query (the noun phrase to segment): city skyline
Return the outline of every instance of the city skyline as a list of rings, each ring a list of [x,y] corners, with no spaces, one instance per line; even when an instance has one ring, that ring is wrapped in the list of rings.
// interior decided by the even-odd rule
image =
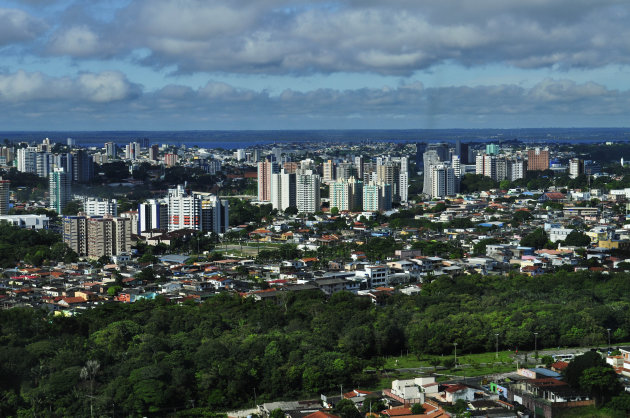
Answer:
[[[483,128],[627,126],[625,111],[630,101],[630,84],[626,19],[630,6],[616,1],[465,2],[353,1],[320,2],[268,0],[259,2],[118,0],[113,2],[50,1],[8,1],[0,8],[2,63],[0,70],[0,120],[6,130],[224,129]]]

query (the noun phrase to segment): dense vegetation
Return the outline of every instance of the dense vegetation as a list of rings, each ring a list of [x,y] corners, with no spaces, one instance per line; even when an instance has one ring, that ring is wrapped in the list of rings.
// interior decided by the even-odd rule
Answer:
[[[48,230],[34,230],[24,229],[12,226],[4,222],[0,222],[0,267],[5,268],[14,266],[21,260],[33,265],[40,265],[44,262],[60,261],[69,262],[76,261],[77,255],[67,245],[62,242],[60,235]]]
[[[195,407],[198,413],[248,405],[272,399],[316,396],[323,391],[374,384],[374,376],[363,372],[367,365],[382,365],[383,357],[407,350],[421,356],[427,353],[450,353],[457,341],[459,354],[493,350],[497,332],[501,349],[533,350],[534,332],[538,332],[538,348],[565,345],[604,345],[610,327],[612,342],[627,340],[630,329],[630,276],[623,274],[605,275],[561,272],[554,275],[497,277],[484,276],[442,277],[425,284],[421,296],[393,296],[384,307],[375,307],[368,299],[341,292],[328,299],[318,293],[283,293],[278,303],[260,302],[224,294],[199,304],[171,305],[162,300],[99,306],[73,317],[50,317],[43,311],[15,309],[0,313],[0,415],[49,413],[54,416],[88,415],[91,402],[96,414],[162,415]]]

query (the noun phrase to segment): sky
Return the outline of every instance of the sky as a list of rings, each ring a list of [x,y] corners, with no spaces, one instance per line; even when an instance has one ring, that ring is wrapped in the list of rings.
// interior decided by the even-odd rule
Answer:
[[[627,127],[630,105],[630,2],[623,0],[385,0],[305,1],[267,0],[0,0],[0,130],[181,130],[246,129],[400,129],[570,127]]]

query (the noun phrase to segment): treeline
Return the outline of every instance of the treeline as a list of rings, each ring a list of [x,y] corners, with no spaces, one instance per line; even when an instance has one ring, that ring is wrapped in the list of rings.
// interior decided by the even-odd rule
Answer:
[[[553,275],[500,277],[484,276],[440,277],[424,285],[420,296],[395,295],[382,307],[376,307],[367,299],[343,292],[326,299],[320,292],[282,293],[278,302],[258,302],[223,293],[198,304],[171,305],[162,299],[126,304],[105,304],[70,317],[52,317],[42,311],[18,309],[0,312],[0,415],[88,416],[91,406],[95,415],[121,416],[195,414],[247,406],[276,399],[311,397],[343,387],[369,387],[375,385],[375,375],[363,372],[367,366],[382,366],[384,357],[408,350],[416,355],[451,354],[455,343],[460,354],[495,350],[495,333],[499,333],[499,349],[534,350],[534,332],[538,332],[538,348],[571,345],[605,345],[609,327],[613,343],[628,340],[630,328],[630,275],[622,274],[559,273]]]
[[[78,256],[68,246],[61,241],[61,235],[48,230],[31,230],[16,227],[0,221],[0,267],[5,268],[14,267],[23,259],[26,263],[39,266],[46,262],[54,262],[58,261],[69,262],[77,261]]]

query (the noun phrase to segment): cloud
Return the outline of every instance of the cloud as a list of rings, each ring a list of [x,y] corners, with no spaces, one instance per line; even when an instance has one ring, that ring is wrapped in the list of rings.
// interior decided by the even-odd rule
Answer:
[[[627,23],[630,12],[630,3],[619,0],[439,0],[413,1],[339,0],[334,2],[273,0],[130,0],[128,4],[112,6],[114,18],[86,25],[88,4],[78,2],[62,16],[61,24],[47,41],[50,53],[77,57],[135,59],[137,51],[146,51],[139,63],[159,69],[167,68],[180,73],[216,72],[301,75],[316,73],[350,72],[407,75],[445,63],[472,66],[503,64],[521,68],[549,68],[558,69],[589,68],[630,63],[630,28]],[[83,13],[76,10],[81,7],[87,10]]]
[[[86,25],[80,25],[67,28],[54,35],[53,39],[51,40],[49,52],[54,55],[67,55],[75,57],[88,57],[100,53],[99,48],[99,36]]]
[[[34,17],[20,10],[12,9],[0,8],[0,46],[10,45],[9,44],[34,40],[46,30],[47,26],[43,20]]]
[[[67,103],[73,103],[82,102],[103,104],[132,99],[140,95],[140,87],[129,82],[121,72],[108,71],[99,73],[83,73],[74,78],[68,77],[52,77],[39,72],[28,72],[21,70],[11,74],[0,74],[0,103],[6,103],[31,106],[33,102],[44,101],[57,101],[62,108]]]
[[[52,77],[39,72],[18,71],[10,74],[0,74],[0,123],[7,129],[29,129],[36,123],[39,127],[67,129],[167,129],[356,128],[490,127],[597,126],[626,124],[627,109],[630,105],[630,92],[609,89],[595,82],[578,83],[567,79],[544,79],[529,88],[514,84],[502,84],[479,86],[426,87],[419,81],[392,86],[370,87],[346,90],[322,88],[305,91],[286,89],[278,94],[238,87],[219,81],[210,81],[196,89],[174,84],[146,93],[142,87],[131,83],[120,72],[81,73],[74,77]]]

